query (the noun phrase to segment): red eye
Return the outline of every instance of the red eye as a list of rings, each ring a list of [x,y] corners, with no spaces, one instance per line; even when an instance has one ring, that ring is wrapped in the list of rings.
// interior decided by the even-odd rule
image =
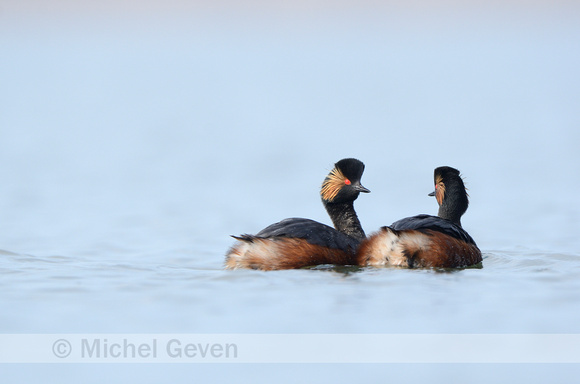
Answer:
[[[346,184],[344,185],[351,185],[351,181],[349,179],[345,179],[344,183]]]

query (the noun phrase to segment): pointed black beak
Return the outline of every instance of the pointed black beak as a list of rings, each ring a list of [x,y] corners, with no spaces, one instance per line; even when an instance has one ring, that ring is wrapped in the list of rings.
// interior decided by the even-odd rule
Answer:
[[[355,190],[359,192],[366,193],[370,193],[371,191],[360,184],[358,184],[354,186]]]
[[[436,195],[436,191],[434,191],[430,193],[427,195],[432,197]]]

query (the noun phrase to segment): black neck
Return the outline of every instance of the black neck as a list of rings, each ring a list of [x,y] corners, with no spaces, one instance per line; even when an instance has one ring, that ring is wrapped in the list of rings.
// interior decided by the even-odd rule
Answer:
[[[323,201],[325,207],[333,223],[336,230],[360,241],[362,241],[366,236],[360,222],[354,209],[354,202],[340,203],[330,203]]]
[[[461,223],[460,220],[462,215],[464,211],[462,212],[457,210],[450,207],[446,204],[444,204],[439,207],[438,214],[438,216],[444,219],[448,220],[461,227]]]

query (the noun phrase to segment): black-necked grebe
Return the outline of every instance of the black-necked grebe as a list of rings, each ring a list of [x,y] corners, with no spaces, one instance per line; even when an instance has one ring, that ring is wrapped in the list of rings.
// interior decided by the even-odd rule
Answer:
[[[461,226],[460,219],[467,209],[468,205],[468,196],[462,179],[458,170],[450,167],[437,167],[434,172],[435,190],[430,196],[435,196],[439,205],[438,216],[420,215],[399,220],[390,226],[385,227],[362,242],[357,253],[357,263],[361,265],[382,266],[397,266],[414,268],[421,267],[433,267],[452,268],[465,267],[477,264],[482,261],[481,252],[472,238]]]
[[[232,236],[240,241],[230,249],[226,256],[225,266],[229,269],[244,268],[267,270],[292,269],[323,264],[349,265],[355,263],[356,251],[365,234],[354,209],[354,202],[361,192],[371,192],[360,184],[365,165],[359,160],[350,158],[339,161],[325,179],[320,190],[322,201],[335,227],[331,227],[312,220],[300,218],[290,218],[271,225],[254,235]]]

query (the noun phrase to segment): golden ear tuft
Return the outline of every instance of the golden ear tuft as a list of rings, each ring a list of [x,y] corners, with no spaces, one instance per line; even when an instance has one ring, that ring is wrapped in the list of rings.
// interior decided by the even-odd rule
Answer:
[[[345,184],[345,180],[347,179],[344,175],[341,170],[335,167],[329,174],[324,181],[321,188],[321,198],[327,201],[331,201],[337,196],[341,189]]]
[[[445,194],[446,188],[441,176],[439,174],[436,178],[436,199],[439,205],[442,205],[445,197]]]

